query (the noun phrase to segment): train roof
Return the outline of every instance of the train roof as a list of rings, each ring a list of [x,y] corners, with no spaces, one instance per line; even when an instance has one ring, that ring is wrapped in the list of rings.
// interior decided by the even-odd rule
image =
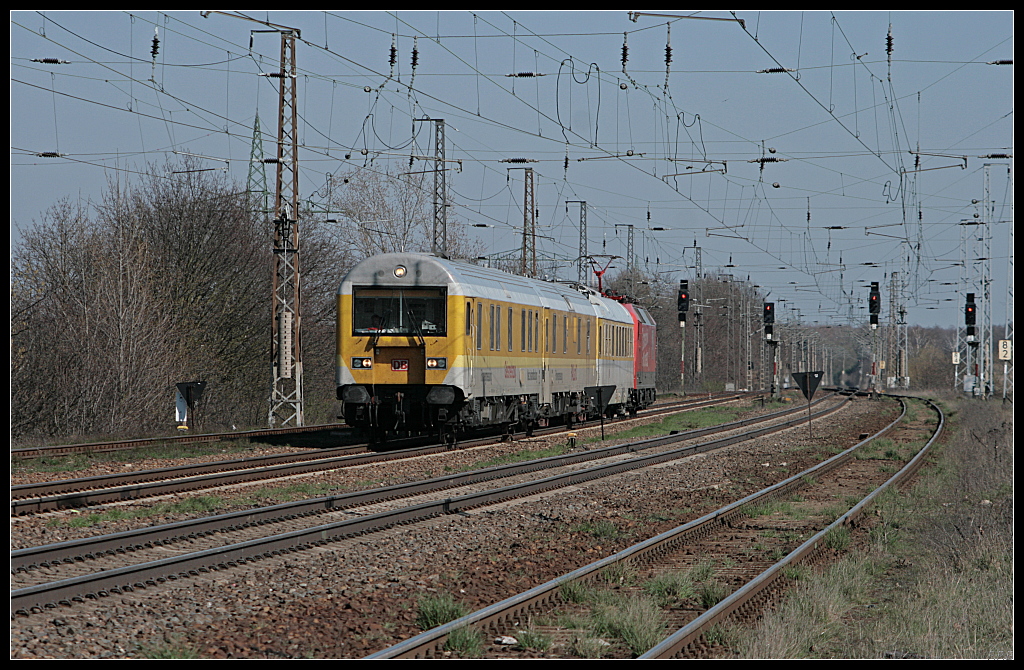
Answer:
[[[594,314],[600,318],[618,321],[632,321],[623,304],[603,297],[592,289],[578,285],[532,279],[462,261],[447,259],[427,254],[411,253],[389,253],[370,257],[356,264],[339,284],[338,294],[351,294],[354,287],[429,287],[446,286],[449,295],[463,295],[499,301],[507,301],[560,310]],[[405,268],[401,277],[395,272],[398,267]]]

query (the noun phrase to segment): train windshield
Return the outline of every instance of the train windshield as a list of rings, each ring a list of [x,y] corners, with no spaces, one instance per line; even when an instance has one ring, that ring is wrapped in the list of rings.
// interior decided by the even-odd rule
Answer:
[[[428,335],[441,336],[446,335],[446,289],[423,289],[355,288],[353,299],[353,335]]]

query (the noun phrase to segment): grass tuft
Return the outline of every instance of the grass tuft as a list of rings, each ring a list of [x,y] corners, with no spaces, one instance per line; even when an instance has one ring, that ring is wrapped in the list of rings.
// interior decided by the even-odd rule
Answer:
[[[437,596],[429,596],[421,598],[418,603],[418,613],[415,624],[423,630],[428,630],[447,623],[466,615],[468,611],[465,605],[456,602],[452,596],[448,594]]]

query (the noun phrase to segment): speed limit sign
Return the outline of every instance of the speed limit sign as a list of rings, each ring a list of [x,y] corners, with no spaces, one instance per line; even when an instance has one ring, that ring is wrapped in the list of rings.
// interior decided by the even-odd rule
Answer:
[[[998,356],[999,360],[1012,360],[1012,340],[999,340],[999,350]]]

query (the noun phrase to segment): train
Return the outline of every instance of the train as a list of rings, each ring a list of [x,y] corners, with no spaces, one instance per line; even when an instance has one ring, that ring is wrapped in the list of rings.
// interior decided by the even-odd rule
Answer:
[[[470,263],[422,253],[387,253],[363,259],[346,274],[337,291],[336,391],[345,423],[365,430],[372,442],[382,442],[401,434],[431,434],[448,443],[469,429],[488,428],[525,433],[555,423],[573,423],[635,412],[654,403],[657,352],[656,323],[647,310],[622,297],[610,297],[582,284],[533,279]]]

